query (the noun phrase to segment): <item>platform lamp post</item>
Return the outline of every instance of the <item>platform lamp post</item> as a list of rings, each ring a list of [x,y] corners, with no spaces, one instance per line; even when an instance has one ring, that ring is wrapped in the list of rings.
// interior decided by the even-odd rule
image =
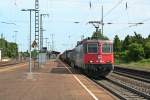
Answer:
[[[32,65],[31,60],[31,14],[34,10],[34,12],[38,10],[34,9],[23,9],[20,11],[29,11],[30,13],[30,33],[29,46],[29,56],[30,54],[29,63],[29,74],[32,75],[32,67],[31,63]],[[31,77],[32,77],[32,76],[31,75]]]

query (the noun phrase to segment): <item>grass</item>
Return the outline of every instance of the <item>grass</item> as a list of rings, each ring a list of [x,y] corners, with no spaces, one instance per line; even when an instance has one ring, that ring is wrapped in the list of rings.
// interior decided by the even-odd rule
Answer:
[[[115,64],[118,65],[124,67],[136,69],[142,70],[146,70],[150,71],[150,59],[144,59],[142,60],[137,62],[123,63],[117,64],[119,63]]]

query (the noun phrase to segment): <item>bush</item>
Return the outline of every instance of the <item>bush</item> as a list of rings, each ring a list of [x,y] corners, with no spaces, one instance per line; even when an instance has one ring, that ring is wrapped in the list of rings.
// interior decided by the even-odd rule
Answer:
[[[150,40],[146,42],[144,46],[144,49],[146,58],[150,58]]]
[[[142,45],[137,43],[133,43],[129,45],[129,47],[128,51],[129,49],[128,54],[128,59],[131,61],[138,61],[142,59],[143,59],[145,54],[144,53],[144,49]]]

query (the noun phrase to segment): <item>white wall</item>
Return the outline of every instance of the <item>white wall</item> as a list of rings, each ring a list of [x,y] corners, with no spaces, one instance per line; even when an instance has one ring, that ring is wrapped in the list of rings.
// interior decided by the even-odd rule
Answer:
[[[47,60],[47,58],[46,53],[39,53],[39,60],[40,64],[45,64]]]

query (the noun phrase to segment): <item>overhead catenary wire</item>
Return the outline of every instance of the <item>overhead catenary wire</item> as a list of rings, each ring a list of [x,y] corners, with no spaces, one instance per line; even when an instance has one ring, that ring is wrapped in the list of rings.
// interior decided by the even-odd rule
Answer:
[[[144,22],[146,22],[150,21],[150,18],[146,18],[148,19],[145,19],[141,21],[138,23],[136,23],[132,25],[131,25],[127,27],[131,27],[136,26],[140,24],[141,25],[146,23]]]
[[[145,22],[150,21],[150,18],[146,18],[148,19],[144,19],[143,21],[140,22]]]
[[[120,29],[119,30],[114,32],[115,33],[119,32],[123,30],[129,29],[129,28],[138,26],[139,25],[146,24],[143,22],[147,22],[150,21],[150,18],[146,18],[148,19],[145,19],[141,21],[138,23],[129,23],[127,24],[132,24],[134,25],[130,25]],[[117,23],[120,24],[121,24],[121,23]],[[124,23],[122,23],[122,24],[123,24]]]
[[[117,4],[108,11],[104,16],[104,17],[108,16],[111,12],[121,4],[124,0],[120,0]]]
[[[129,28],[133,26],[136,26],[141,25],[146,23],[143,23],[150,20],[150,18],[148,19],[142,20],[144,21],[140,21],[137,23],[138,22],[134,23],[136,22],[133,23],[129,22],[129,18],[128,9],[128,4],[127,0],[125,0],[125,9],[127,13],[128,21],[128,23],[114,23],[108,22],[110,23],[104,23],[107,24],[129,24],[131,25],[124,28],[123,29],[123,30]],[[111,8],[113,9],[111,9],[106,13],[104,17],[108,16],[112,11],[120,5],[123,1],[124,0],[120,0],[114,7]],[[122,29],[121,28],[121,30],[122,30]]]

